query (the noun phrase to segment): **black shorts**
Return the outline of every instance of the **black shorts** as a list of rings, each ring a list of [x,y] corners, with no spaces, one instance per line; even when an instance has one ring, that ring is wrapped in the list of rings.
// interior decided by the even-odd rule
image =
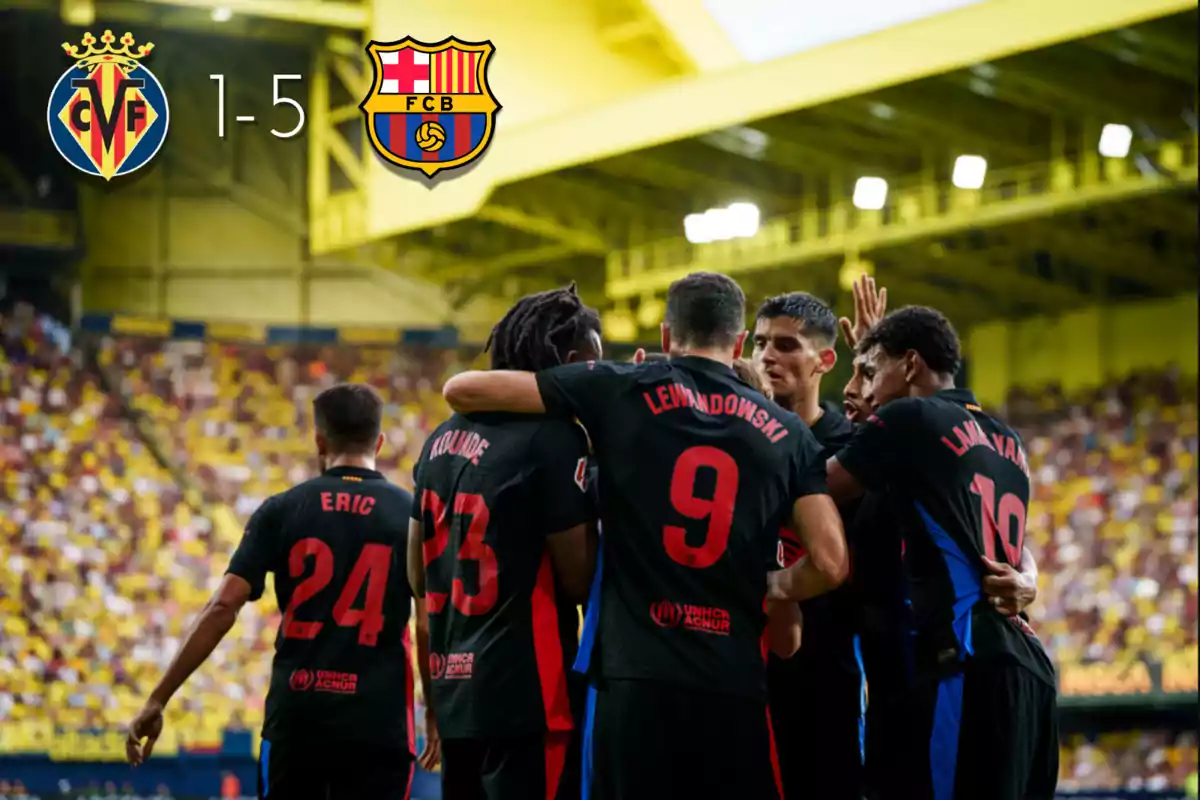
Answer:
[[[583,800],[662,800],[666,798],[737,798],[741,800],[780,800],[780,790],[765,702],[728,694],[703,692],[654,681],[607,681],[590,691],[584,741],[584,772],[591,778]]]
[[[959,673],[919,687],[882,715],[889,732],[873,742],[867,754],[873,800],[950,800],[964,797],[973,800],[1052,800],[1058,780],[1057,690],[1017,663],[973,663]]]
[[[258,775],[258,796],[260,800],[361,800],[367,798],[382,800],[409,800],[415,765],[414,757],[404,749],[372,747],[360,744],[278,741],[263,740],[261,744]]]
[[[580,796],[579,751],[578,737],[570,731],[500,738],[476,739],[442,739],[442,800],[575,800]]]
[[[777,751],[780,755],[780,772],[784,798],[818,797],[824,800],[861,800],[863,771],[865,686],[861,673],[856,676],[834,669],[809,668],[806,663],[803,668],[768,669],[769,707]]]

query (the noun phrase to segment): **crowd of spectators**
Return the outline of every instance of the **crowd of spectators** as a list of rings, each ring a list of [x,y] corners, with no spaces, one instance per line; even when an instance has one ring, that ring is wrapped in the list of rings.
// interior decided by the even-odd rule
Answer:
[[[104,728],[128,720],[178,644],[180,635],[221,576],[244,521],[263,499],[315,473],[310,399],[323,388],[343,380],[371,383],[385,399],[385,446],[379,468],[393,481],[410,487],[412,466],[426,435],[447,413],[439,391],[442,380],[465,361],[454,351],[225,344],[137,339],[96,341],[91,352],[67,346],[51,323],[26,311],[0,321],[0,745],[28,742],[48,726]],[[1031,611],[1034,626],[1060,664],[1155,658],[1197,646],[1197,423],[1195,387],[1167,374],[1117,383],[1084,398],[1067,398],[1056,392],[1014,396],[1005,412],[1024,434],[1036,488],[1027,523],[1028,539],[1041,567],[1040,597]],[[185,744],[214,744],[227,728],[258,728],[278,616],[272,597],[244,610],[232,634],[168,709],[168,728]],[[1068,787],[1181,785],[1195,770],[1195,740],[1150,733],[1094,742],[1064,742],[1063,775]]]
[[[1095,737],[1072,736],[1063,741],[1059,790],[1065,792],[1116,788],[1148,792],[1194,787],[1197,768],[1197,738],[1195,732],[1175,733],[1166,731],[1105,733]]]
[[[103,389],[98,373],[85,364],[83,352],[65,347],[50,324],[21,309],[1,321],[3,344],[0,377],[0,629],[0,751],[18,752],[48,741],[50,726],[72,729],[103,729],[130,713],[178,643],[180,633],[222,567],[214,553],[211,522],[185,501],[179,486],[123,416],[119,399]],[[265,653],[230,647],[215,670],[209,670],[181,697],[176,721],[198,739],[219,740],[222,725],[240,723],[237,713],[211,717],[200,699],[213,691],[239,698],[250,687],[234,674],[239,671],[256,686]]]
[[[1009,404],[1008,417],[1023,433],[1033,475],[1034,493],[1027,520],[1028,542],[1041,568],[1040,597],[1030,611],[1036,630],[1059,664],[1115,663],[1137,659],[1159,660],[1197,647],[1197,432],[1196,389],[1173,372],[1127,379],[1080,398],[1069,399],[1052,390],[1040,396],[1017,395]]]

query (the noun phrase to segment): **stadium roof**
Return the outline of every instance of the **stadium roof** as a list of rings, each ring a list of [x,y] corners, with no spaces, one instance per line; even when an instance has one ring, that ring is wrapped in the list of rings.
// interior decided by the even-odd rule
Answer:
[[[1001,316],[1051,312],[1111,299],[1189,291],[1195,288],[1197,17],[1193,11],[897,86],[500,186],[475,217],[395,237],[386,246],[402,269],[416,268],[465,292],[515,293],[573,279],[597,292],[616,281],[629,309],[663,289],[671,274],[707,266],[735,273],[753,295],[801,285],[828,294],[836,294],[847,258],[868,261],[901,302],[928,302],[948,308],[960,324]],[[884,177],[892,195],[950,212],[958,202],[995,202],[993,215],[959,214],[953,224],[894,226],[903,209],[891,203],[879,225],[893,224],[888,235],[854,234],[828,248],[773,245],[761,234],[719,252],[685,240],[684,217],[742,200],[758,206],[765,231],[773,218],[780,237],[799,240],[806,208],[826,241],[830,226],[861,224],[864,214],[848,204],[858,177]],[[950,186],[955,162],[962,154],[985,157],[988,183],[976,201],[959,198]],[[1107,124],[1129,127],[1132,150],[1119,166],[1097,154]]]

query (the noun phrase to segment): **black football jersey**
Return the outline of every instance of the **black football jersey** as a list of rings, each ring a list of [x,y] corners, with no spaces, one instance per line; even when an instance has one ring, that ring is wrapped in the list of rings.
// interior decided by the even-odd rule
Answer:
[[[546,538],[594,519],[594,506],[588,495],[588,446],[583,429],[571,422],[553,417],[505,414],[455,415],[430,435],[414,474],[417,501],[413,516],[423,524],[427,607],[429,614],[433,698],[441,735],[450,738],[494,737],[574,728],[572,678],[568,674],[578,648],[578,610],[557,589]]]
[[[827,490],[819,447],[805,424],[738,379],[730,367],[701,357],[677,357],[667,361],[634,365],[594,362],[566,365],[538,373],[537,380],[544,403],[549,411],[578,418],[588,430],[599,469],[599,494],[603,560],[597,640],[591,668],[604,678],[659,680],[701,689],[762,697],[765,691],[762,639],[767,572],[777,559],[778,532],[798,497]]]
[[[415,743],[413,732],[413,683],[409,625],[413,601],[407,578],[407,531],[413,497],[373,470],[340,466],[267,500],[253,515],[227,570],[251,583],[253,600],[261,597],[267,572],[273,573],[278,605],[283,614],[276,640],[271,686],[266,702],[263,737],[268,740],[333,739],[412,750]]]
[[[852,593],[863,668],[873,702],[902,695],[911,687],[914,676],[914,630],[903,561],[905,547],[896,513],[887,491],[869,491],[854,504],[852,513],[847,513],[847,536],[852,558],[852,571],[849,584]]]
[[[795,687],[802,692],[810,692],[813,687],[804,685],[807,678],[827,679],[845,676],[851,680],[850,713],[858,713],[859,701],[857,686],[861,678],[860,661],[855,640],[857,618],[853,593],[848,582],[831,592],[801,603],[804,629],[801,648],[792,658],[786,659],[770,656],[768,667],[772,675],[772,688],[781,681],[799,684]],[[811,431],[821,449],[821,460],[835,456],[849,441],[855,431],[849,420],[836,408],[826,405],[823,414],[811,427]],[[799,536],[788,523],[780,532],[779,565],[788,568],[806,554]],[[843,518],[852,517],[852,509],[843,509]]]
[[[903,557],[916,632],[915,667],[919,674],[939,674],[970,657],[981,659],[1007,658],[1021,663],[1053,685],[1053,669],[1040,643],[1024,619],[999,615],[986,600],[981,583],[985,573],[982,556],[1018,567],[1023,547],[1030,488],[1027,458],[1018,434],[982,410],[970,391],[952,388],[926,398],[905,398],[886,404],[861,427],[838,457],[843,467],[870,489],[887,489],[905,542]]]

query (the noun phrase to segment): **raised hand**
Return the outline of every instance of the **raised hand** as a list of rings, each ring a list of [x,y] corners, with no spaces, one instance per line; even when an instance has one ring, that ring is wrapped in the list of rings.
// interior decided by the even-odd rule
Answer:
[[[887,305],[887,288],[877,288],[874,277],[863,275],[853,283],[853,293],[855,304],[855,313],[853,323],[847,317],[842,317],[839,322],[843,337],[849,347],[853,350],[859,341],[873,325],[879,322],[885,314]]]

